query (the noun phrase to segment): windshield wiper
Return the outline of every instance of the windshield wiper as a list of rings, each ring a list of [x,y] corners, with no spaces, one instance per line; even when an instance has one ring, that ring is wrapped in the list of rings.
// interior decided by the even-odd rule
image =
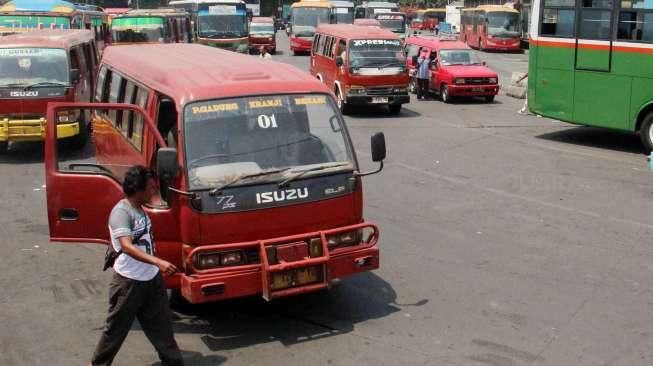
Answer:
[[[31,89],[35,87],[49,86],[53,86],[68,87],[69,85],[65,83],[59,82],[54,82],[44,81],[42,82],[34,83],[23,87],[23,90],[26,90]]]
[[[288,168],[284,168],[272,170],[264,171],[256,173],[242,175],[220,186],[214,188],[209,191],[209,195],[213,196],[217,194],[224,189],[233,185],[245,179],[264,176],[269,175],[280,173],[287,171],[291,169],[289,166]]]
[[[230,154],[215,154],[211,155],[208,155],[195,159],[188,163],[189,167],[190,168],[194,168],[198,162],[205,160],[210,159],[221,157],[227,157],[232,155]]]
[[[314,167],[299,171],[296,174],[289,177],[278,183],[278,187],[281,188],[285,186],[289,183],[295,180],[300,178],[306,174],[310,172],[318,171],[343,166],[350,165],[350,162],[342,162],[344,163],[330,164],[325,164]]]

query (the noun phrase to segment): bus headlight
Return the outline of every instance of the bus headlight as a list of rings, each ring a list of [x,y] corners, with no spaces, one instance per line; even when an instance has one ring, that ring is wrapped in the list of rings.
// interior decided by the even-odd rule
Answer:
[[[454,81],[454,83],[458,85],[465,84],[465,79],[463,78],[456,78]]]

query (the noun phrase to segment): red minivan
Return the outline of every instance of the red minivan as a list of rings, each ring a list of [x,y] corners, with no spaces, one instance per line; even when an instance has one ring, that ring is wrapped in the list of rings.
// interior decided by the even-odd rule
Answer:
[[[255,53],[259,52],[260,48],[264,47],[269,53],[274,54],[276,51],[276,47],[274,19],[270,17],[253,17],[250,23],[249,39],[250,49],[250,53]]]
[[[113,206],[124,197],[121,185],[127,168],[138,163],[156,170],[161,194],[146,206],[156,237],[156,255],[176,265],[180,272],[165,276],[166,285],[192,304],[260,294],[268,300],[326,289],[339,279],[379,268],[379,228],[364,218],[363,177],[378,172],[385,154],[385,141],[382,132],[371,136],[372,160],[380,163],[376,172],[360,171],[354,146],[330,90],[313,77],[292,66],[201,45],[179,43],[112,46],[105,51],[97,78],[96,103],[50,103],[47,110],[51,119],[70,110],[92,109],[94,159],[82,164],[59,160],[55,143],[58,131],[49,124],[45,147],[46,186],[50,235],[51,241],[109,243],[109,233],[106,220]]]
[[[339,107],[343,113],[347,113],[351,105],[386,104],[392,114],[399,114],[402,104],[410,102],[408,91],[408,75],[401,41],[397,35],[390,31],[382,28],[342,24],[335,25],[321,25],[316,32],[311,53],[311,74],[323,82],[334,92]]]
[[[39,141],[45,138],[46,111],[47,103],[56,101],[79,102],[90,102],[98,63],[98,54],[93,33],[89,30],[41,30],[0,37],[0,153],[7,152],[10,142]],[[74,148],[80,148],[85,144],[88,134],[87,129],[88,115],[59,115],[57,122],[58,138],[68,140]]]
[[[426,50],[432,62],[431,69],[431,79],[429,85],[431,91],[438,93],[446,104],[456,97],[482,97],[488,102],[493,102],[499,90],[497,73],[485,65],[478,57],[466,44],[454,39],[420,36],[412,36],[407,39],[406,46],[407,65],[410,76],[410,92],[416,92],[415,64],[422,50]]]

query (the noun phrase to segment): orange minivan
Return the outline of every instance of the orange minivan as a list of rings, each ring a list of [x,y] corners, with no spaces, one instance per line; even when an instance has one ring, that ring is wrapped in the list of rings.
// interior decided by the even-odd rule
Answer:
[[[388,30],[380,28],[342,24],[335,25],[321,25],[316,32],[311,53],[311,74],[327,85],[334,93],[339,107],[343,113],[348,113],[350,106],[376,104],[387,105],[391,114],[399,114],[403,104],[411,101],[408,92],[408,76],[402,42],[397,35]]]

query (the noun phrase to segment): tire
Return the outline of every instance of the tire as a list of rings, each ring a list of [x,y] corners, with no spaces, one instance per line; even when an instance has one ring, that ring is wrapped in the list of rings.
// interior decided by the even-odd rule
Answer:
[[[0,141],[0,154],[6,154],[8,152],[8,148],[9,142],[7,141]]]
[[[389,113],[392,115],[397,115],[401,112],[402,106],[402,104],[390,104],[388,105]]]
[[[489,103],[493,103],[495,98],[495,96],[493,95],[491,96],[485,96],[485,102]]]
[[[349,107],[345,102],[341,95],[339,88],[336,88],[335,91],[337,101],[337,105],[343,115],[345,115],[349,113]]]
[[[170,291],[169,302],[170,308],[175,311],[184,314],[192,314],[193,310],[193,304],[189,303],[183,296],[180,289],[171,289]]]
[[[639,131],[640,138],[645,152],[648,156],[653,150],[653,112],[649,112],[644,118]]]
[[[440,96],[443,102],[446,103],[450,103],[451,101],[451,96],[450,96],[448,88],[446,84],[443,84],[440,89]]]
[[[70,137],[69,142],[70,147],[75,150],[80,150],[85,146],[88,139],[88,128],[84,112],[83,110],[81,114],[80,112],[80,117],[78,122],[79,124],[79,132],[77,135]]]
[[[417,93],[417,83],[415,78],[410,78],[409,83],[409,84],[408,88],[410,93],[415,94]]]

